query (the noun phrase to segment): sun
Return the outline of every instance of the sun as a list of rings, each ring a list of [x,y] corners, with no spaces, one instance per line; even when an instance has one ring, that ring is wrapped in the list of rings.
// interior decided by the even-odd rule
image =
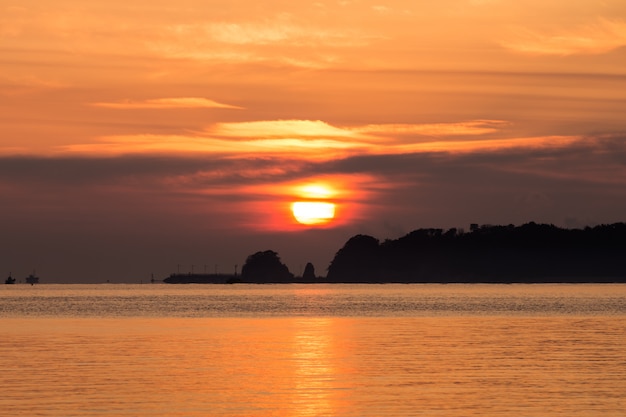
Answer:
[[[332,200],[337,197],[337,191],[334,186],[325,181],[311,181],[306,183],[300,183],[294,187],[293,192],[296,195],[295,202],[291,203],[291,211],[295,219],[299,224],[307,226],[323,226],[335,220],[337,204]]]
[[[306,225],[319,225],[327,223],[334,219],[335,215],[335,203],[316,201],[299,201],[292,203],[291,207],[293,215],[297,222]]]

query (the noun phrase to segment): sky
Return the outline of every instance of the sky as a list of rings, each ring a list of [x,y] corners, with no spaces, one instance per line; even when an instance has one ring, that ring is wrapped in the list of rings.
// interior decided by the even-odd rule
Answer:
[[[165,278],[170,272],[239,272],[248,255],[273,249],[297,276],[310,261],[323,276],[334,255],[352,235],[367,233],[381,240],[394,239],[418,228],[469,228],[470,224],[521,224],[532,221],[571,228],[626,221],[626,3],[622,0],[440,0],[343,1],[141,0],[0,0],[0,273],[22,279],[34,271],[45,282],[138,282]],[[299,223],[292,212],[293,202],[322,203],[335,214],[333,219]]]

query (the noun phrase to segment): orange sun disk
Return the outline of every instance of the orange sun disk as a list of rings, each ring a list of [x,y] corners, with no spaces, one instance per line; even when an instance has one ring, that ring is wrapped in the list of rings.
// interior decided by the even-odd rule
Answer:
[[[293,215],[298,223],[306,225],[321,225],[330,222],[335,216],[335,204],[330,202],[310,201],[299,201],[292,203],[291,207]]]

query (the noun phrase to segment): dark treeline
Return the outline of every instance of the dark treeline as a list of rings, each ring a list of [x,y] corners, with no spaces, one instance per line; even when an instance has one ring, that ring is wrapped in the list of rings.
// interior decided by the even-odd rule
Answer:
[[[164,282],[173,283],[289,283],[293,282],[308,283],[320,282],[341,283],[433,283],[460,282],[464,283],[565,282],[626,282],[626,222],[579,229],[563,229],[555,226],[531,222],[520,226],[472,225],[470,232],[454,229],[418,229],[398,239],[381,241],[371,236],[357,235],[349,239],[331,261],[326,277],[316,277],[313,265],[308,262],[302,277],[295,277],[281,261],[277,253],[271,250],[261,251],[247,257],[240,275],[173,274]]]
[[[470,232],[466,233],[456,229],[422,229],[416,230],[398,239],[381,242],[371,236],[361,235],[354,236],[337,252],[328,269],[327,281],[332,282],[626,282],[626,223],[621,223],[576,229],[564,229],[551,225],[531,223],[520,226],[509,226],[472,225]]]

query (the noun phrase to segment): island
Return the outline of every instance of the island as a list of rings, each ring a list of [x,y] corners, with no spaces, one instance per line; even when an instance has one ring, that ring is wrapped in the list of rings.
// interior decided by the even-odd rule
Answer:
[[[531,222],[520,226],[508,225],[484,225],[472,224],[468,232],[454,228],[446,230],[434,228],[417,229],[397,239],[381,241],[371,236],[359,234],[350,238],[336,254],[330,264],[325,277],[315,277],[313,264],[308,263],[303,277],[295,277],[281,261],[277,253],[270,250],[258,252],[248,257],[240,275],[174,274],[164,280],[168,283],[419,283],[597,283],[626,282],[626,223],[617,223],[579,229],[566,229],[551,225]]]

